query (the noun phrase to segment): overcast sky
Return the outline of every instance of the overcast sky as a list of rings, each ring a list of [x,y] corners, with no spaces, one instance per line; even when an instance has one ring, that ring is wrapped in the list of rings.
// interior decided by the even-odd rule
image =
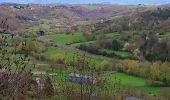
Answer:
[[[157,4],[155,5],[160,4],[165,4],[170,3],[170,0],[0,0],[0,3],[7,3],[5,2],[10,3],[22,3],[20,4],[25,3],[23,4],[27,3],[31,3],[44,4],[51,4],[58,3],[73,4],[81,4],[96,3],[105,3],[120,4],[141,4],[152,5]]]

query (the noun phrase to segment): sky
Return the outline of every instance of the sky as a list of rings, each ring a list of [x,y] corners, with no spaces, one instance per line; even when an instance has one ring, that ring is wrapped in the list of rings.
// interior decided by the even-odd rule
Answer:
[[[82,4],[97,3],[105,3],[120,4],[129,4],[136,5],[134,4],[138,5],[137,4],[154,5],[165,4],[170,3],[170,0],[0,0],[0,3],[14,3],[25,4],[29,3],[42,4],[55,4],[59,3],[66,4]]]

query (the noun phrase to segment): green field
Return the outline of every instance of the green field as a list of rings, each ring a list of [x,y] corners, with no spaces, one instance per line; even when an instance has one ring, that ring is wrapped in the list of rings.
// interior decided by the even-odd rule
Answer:
[[[164,36],[165,35],[166,36],[170,36],[170,32],[165,32]]]
[[[145,86],[145,82],[143,78],[136,77],[132,76],[122,73],[113,73],[109,72],[105,74],[104,77],[105,79],[106,77],[106,80],[110,81],[114,81],[115,80],[115,76],[116,77],[121,80],[121,84],[123,85],[136,86]]]
[[[121,36],[119,35],[123,33],[115,32],[111,32],[113,33],[109,33],[103,34],[108,38],[113,38],[119,36]],[[97,34],[96,37],[98,38],[100,35],[101,34]]]
[[[80,46],[81,44],[85,44],[89,45],[95,43],[97,41],[89,41],[85,42],[77,43],[70,45],[76,48]]]
[[[70,44],[74,43],[85,42],[86,40],[81,32],[74,32],[76,33],[64,34],[55,34],[46,36],[49,38],[47,39],[49,39],[55,42],[55,43],[66,44]]]
[[[94,0],[87,0],[89,4],[64,4],[60,5],[51,3],[52,4],[2,4],[0,12],[1,19],[0,30],[0,77],[1,81],[0,92],[0,99],[19,100],[23,99],[44,100],[125,100],[129,98],[135,100],[139,98],[139,100],[170,100],[170,28],[170,4],[165,6],[157,6],[153,4],[152,6],[147,6],[144,4],[130,5],[112,4],[108,3],[103,0],[102,4],[95,3],[95,4],[89,2]]]
[[[111,38],[116,37],[114,36],[119,36],[121,34],[118,32],[114,32],[112,33],[108,33],[107,32],[106,37]]]
[[[93,89],[94,87],[96,91],[101,91],[102,89],[103,93],[105,91],[110,91],[114,92],[115,86],[114,88],[114,83],[119,81],[118,80],[120,79],[120,87],[129,86],[136,88],[142,88],[147,89],[151,96],[152,95],[157,95],[159,94],[161,89],[163,89],[163,87],[147,87],[145,83],[145,79],[137,77],[132,76],[122,73],[117,72],[113,72],[109,71],[111,72],[105,72],[103,75],[102,73],[100,78],[99,76],[99,79],[102,78],[102,80],[106,80],[105,83],[105,85],[101,87],[102,86],[97,87],[99,86],[93,86]],[[53,80],[55,85],[58,86],[63,85],[61,84],[65,84],[75,86],[76,89],[79,89],[80,88],[80,84],[78,84],[73,82],[69,82],[66,78],[69,73],[76,72],[78,73],[78,71],[71,69],[66,69],[64,70],[56,70],[56,73],[58,73],[58,76],[54,79],[56,80]],[[89,87],[91,86],[85,85],[82,86],[85,88]],[[121,89],[123,89],[122,87]],[[59,81],[56,81],[57,80]]]
[[[161,89],[163,88],[161,87],[150,87],[146,86],[145,81],[145,79],[138,77],[133,76],[123,73],[121,73],[109,71],[107,72],[103,72],[105,73],[101,74],[101,78],[105,80],[106,80],[106,87],[110,88],[109,89],[109,91],[113,91],[111,90],[115,88],[111,85],[115,82],[115,76],[116,78],[121,80],[120,83],[121,81],[121,86],[129,86],[143,88],[147,89],[151,95],[157,95],[159,94]],[[59,75],[54,81],[55,85],[59,86],[60,85],[64,83],[62,82],[66,82],[66,84],[69,84],[78,88],[79,86],[79,84],[75,84],[66,80],[66,76],[70,73],[75,72],[79,72],[75,69],[70,68],[68,69],[61,70],[57,70],[54,72],[59,73]],[[69,52],[66,50],[60,49],[50,48],[45,52],[42,54],[48,57],[54,57],[52,56],[62,57],[64,56],[66,60],[71,60],[74,55],[74,53]],[[96,87],[97,89],[101,89],[102,88]],[[57,83],[55,80],[58,80]]]
[[[138,77],[133,76],[123,73],[119,73],[115,72],[117,73],[108,72],[104,74],[103,77],[105,79],[106,79],[108,83],[111,82],[113,82],[115,79],[115,77],[121,80],[121,85],[124,86],[140,87],[146,88],[149,92],[151,95],[158,95],[159,94],[161,89],[163,89],[163,87],[150,87],[146,86],[145,81],[145,79]]]
[[[65,54],[66,50],[62,49],[48,48],[49,49],[42,54],[49,58],[54,57],[63,57]],[[68,54],[72,56],[72,53],[68,53]]]
[[[82,55],[68,51],[69,50],[54,48],[47,48],[49,49],[44,52],[41,54],[48,58],[58,57],[61,58],[65,58],[63,59],[67,62],[72,62],[73,60],[82,59],[83,59],[82,56]],[[86,56],[85,57],[85,61],[90,62],[89,65],[90,63],[92,68],[93,67],[98,68],[101,62],[101,61],[92,57]]]
[[[126,86],[130,86],[139,88],[143,88],[147,89],[151,96],[152,95],[159,95],[161,89],[163,89],[163,87],[148,87],[145,82],[145,79],[143,78],[133,76],[123,73],[116,72],[110,71],[103,71],[98,77],[97,74],[98,72],[91,73],[94,74],[93,75],[99,79],[104,80],[104,85],[100,87],[101,86],[86,85],[82,85],[85,87],[84,90],[84,91],[88,91],[86,90],[89,86],[89,88],[93,87],[97,91],[111,91],[111,93],[114,92],[115,87],[113,86],[116,81],[117,83],[117,80],[120,80],[120,85],[122,90],[123,89],[122,87]],[[59,88],[62,88],[63,84],[70,85],[73,87],[77,88],[75,89],[80,89],[80,84],[79,84],[72,82],[71,82],[66,79],[68,74],[71,73],[79,73],[78,69],[74,68],[76,67],[68,66],[68,68],[58,69],[57,68],[57,67],[61,67],[57,65],[55,70],[48,66],[46,67],[36,67],[35,69],[33,65],[28,65],[26,69],[36,71],[45,71],[49,73],[57,73],[57,76],[53,77],[52,80],[54,85]],[[78,32],[77,33],[69,34],[58,34],[48,35],[48,38],[53,41],[60,44],[73,44],[70,46],[75,47],[81,44],[82,43],[86,43],[88,44],[96,42],[94,41],[86,41],[82,33]],[[61,58],[67,63],[68,61],[68,63],[81,58],[82,59],[83,57],[81,56],[82,54],[72,52],[72,51],[66,49],[62,49],[55,47],[49,47],[40,55],[42,55],[49,59],[52,58]],[[99,51],[108,53],[109,54],[114,53],[116,56],[124,58],[127,58],[131,56],[131,53],[126,51],[117,51],[106,49],[100,49]],[[90,56],[84,56],[86,60],[86,61],[91,62],[87,64],[91,67],[100,68],[101,64],[102,61],[97,59]],[[116,33],[109,33],[108,32],[107,37],[111,38],[120,34]],[[43,62],[39,61],[38,63],[44,63],[49,64],[49,62]],[[33,57],[29,56],[30,59],[35,60],[37,60]],[[88,72],[86,71],[83,72],[90,75],[92,74]],[[16,68],[15,64],[13,67],[12,65],[12,69],[14,69]],[[9,48],[11,47],[4,48],[8,50],[11,49]],[[16,55],[17,58],[20,55]],[[108,62],[112,64],[114,62]]]

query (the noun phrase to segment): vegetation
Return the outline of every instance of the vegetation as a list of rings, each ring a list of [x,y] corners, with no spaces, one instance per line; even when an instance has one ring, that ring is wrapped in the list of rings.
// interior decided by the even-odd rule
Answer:
[[[69,44],[83,42],[85,41],[85,38],[84,38],[82,33],[78,32],[75,33],[61,34],[48,35],[47,37],[51,40],[57,43],[64,44]]]
[[[8,5],[1,7],[5,11],[10,8],[14,10],[10,11],[14,15],[8,14],[1,14],[7,17],[0,22],[0,99],[12,99],[16,100],[25,99],[36,99],[40,100],[45,99],[49,100],[53,99],[68,100],[125,100],[132,97],[147,100],[169,100],[170,74],[170,52],[169,20],[170,12],[169,7],[155,8],[149,9],[149,7],[139,8],[135,6],[131,7],[117,6],[118,14],[109,14],[117,11],[112,8],[112,5],[87,5],[48,5],[44,6],[36,5],[12,5],[9,8]],[[9,23],[12,19],[14,23],[20,21],[21,26],[15,27]],[[123,13],[118,13],[124,8]],[[134,13],[130,14],[131,10],[132,8]],[[0,8],[0,14],[3,13]],[[8,22],[8,18],[12,18]],[[95,15],[100,15],[100,19],[99,17]],[[16,19],[12,16],[15,15]]]

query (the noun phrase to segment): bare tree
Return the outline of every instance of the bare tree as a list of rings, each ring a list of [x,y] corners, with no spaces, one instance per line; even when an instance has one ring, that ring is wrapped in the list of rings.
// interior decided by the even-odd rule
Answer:
[[[5,19],[1,21],[0,28],[1,28],[0,39],[0,77],[0,98],[7,100],[11,99],[16,100],[21,100],[25,98],[27,98],[27,94],[29,90],[30,84],[32,79],[32,75],[31,71],[27,71],[26,68],[28,64],[29,63],[25,63],[25,61],[29,62],[31,60],[26,56],[28,55],[17,55],[17,48],[18,44],[13,44],[11,41],[14,39],[15,35],[11,33],[9,33],[9,31],[7,23],[7,18],[5,18]],[[23,43],[22,47],[23,46],[27,45],[23,42]],[[11,49],[8,49],[9,48]]]

